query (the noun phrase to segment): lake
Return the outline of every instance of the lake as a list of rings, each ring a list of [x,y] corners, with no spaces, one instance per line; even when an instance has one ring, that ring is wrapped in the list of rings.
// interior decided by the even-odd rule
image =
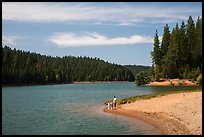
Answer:
[[[51,134],[64,135],[110,135],[114,134],[123,135],[135,135],[158,134],[160,133],[153,127],[140,121],[122,116],[118,116],[111,114],[105,113],[101,110],[107,106],[103,104],[106,100],[111,100],[114,95],[118,99],[138,95],[150,94],[162,91],[189,90],[201,88],[202,87],[151,87],[139,86],[139,87],[132,82],[120,82],[122,83],[90,84],[75,84],[53,85],[18,87],[2,87],[2,135],[47,135]]]

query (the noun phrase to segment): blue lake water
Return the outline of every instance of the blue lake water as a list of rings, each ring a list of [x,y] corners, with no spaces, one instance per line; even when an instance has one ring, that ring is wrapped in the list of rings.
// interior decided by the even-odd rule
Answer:
[[[149,94],[164,91],[186,90],[197,89],[202,87],[149,87],[137,86],[132,82],[124,82],[120,83],[100,84],[75,84],[53,85],[34,86],[22,87],[2,87],[2,135],[46,135],[50,134],[65,135],[110,135],[114,134],[123,135],[129,135],[133,134],[137,135],[154,134],[160,134],[155,128],[140,121],[122,116],[105,113],[101,110],[106,107],[103,103],[107,100],[111,100],[114,95],[115,95],[117,99],[127,97],[138,95]]]

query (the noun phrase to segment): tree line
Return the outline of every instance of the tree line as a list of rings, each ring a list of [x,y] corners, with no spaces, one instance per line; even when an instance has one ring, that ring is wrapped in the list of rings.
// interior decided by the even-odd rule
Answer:
[[[134,76],[129,69],[126,68],[121,65],[119,65],[112,63],[106,62],[98,58],[84,57],[79,56],[79,57],[70,56],[58,57],[47,56],[35,53],[13,49],[7,46],[2,46],[2,84],[10,84],[19,85],[26,84],[42,84],[65,83],[69,83],[79,81],[133,81],[135,80]]]
[[[154,45],[152,53],[151,51],[152,63],[152,79],[158,82],[160,78],[184,78],[191,79],[195,82],[198,78],[202,80],[202,18],[198,17],[196,22],[194,24],[194,21],[190,15],[189,17],[186,24],[183,20],[180,26],[177,22],[176,26],[171,30],[173,31],[170,32],[168,24],[165,25],[163,30],[163,34],[161,42],[160,43],[159,38],[157,30],[156,31],[154,39]]]

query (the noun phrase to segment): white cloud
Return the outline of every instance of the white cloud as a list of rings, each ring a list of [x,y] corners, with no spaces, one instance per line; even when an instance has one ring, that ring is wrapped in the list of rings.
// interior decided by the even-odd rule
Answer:
[[[26,39],[25,38],[25,36],[21,36],[11,35],[7,35],[3,34],[2,37],[2,44],[4,45],[11,46],[16,45],[22,42],[22,40]]]
[[[125,45],[129,44],[148,43],[153,43],[153,38],[149,36],[133,35],[129,37],[121,37],[109,38],[103,35],[101,35],[97,33],[87,33],[89,32],[81,34],[67,33],[57,33],[49,38],[49,41],[55,44],[60,47],[72,47],[91,46],[95,46],[114,45]]]
[[[2,36],[2,44],[7,45],[14,45],[15,44],[17,39],[19,38],[15,36]]]
[[[187,19],[189,15],[200,12],[202,13],[202,8],[191,8],[183,6],[177,7],[170,7],[149,6],[139,5],[141,6],[132,6],[126,5],[114,6],[114,4],[103,6],[97,3],[92,4],[88,3],[88,4],[84,3],[80,4],[72,3],[42,3],[33,2],[35,3],[29,2],[30,3],[23,2],[25,3],[19,2],[11,2],[7,3],[3,2],[2,5],[2,19],[5,20],[21,21],[40,22],[75,22],[80,23],[81,21],[86,22],[92,23],[96,22],[105,23],[111,23],[124,25],[128,25],[137,24],[142,22],[146,22],[150,21],[152,23],[162,21],[163,23],[166,19],[177,22],[179,20]]]

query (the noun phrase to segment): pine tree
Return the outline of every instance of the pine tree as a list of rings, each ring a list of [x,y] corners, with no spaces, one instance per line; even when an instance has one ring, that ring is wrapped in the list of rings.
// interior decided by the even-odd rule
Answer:
[[[160,44],[158,36],[158,33],[156,29],[156,31],[154,41],[154,48],[152,54],[153,61],[156,66],[160,66],[161,60],[161,55]]]
[[[165,27],[164,27],[162,40],[161,45],[161,63],[162,77],[166,77],[167,75],[166,70],[166,66],[164,65],[165,63],[165,57],[167,54],[168,48],[170,44],[171,36],[169,29],[169,27],[167,23]]]
[[[196,66],[197,66],[201,67],[202,61],[202,18],[198,17],[196,24]]]
[[[195,62],[196,56],[196,40],[195,35],[196,37],[195,32],[195,25],[193,20],[191,16],[189,16],[189,18],[187,22],[187,28],[186,26],[187,31],[186,36],[187,34],[187,44],[186,48],[188,57],[187,55],[187,62],[188,60],[187,64],[190,64],[191,67],[193,67],[195,63],[194,60]]]
[[[155,34],[154,41],[154,47],[152,52],[151,53],[152,58],[154,66],[155,75],[155,79],[157,82],[160,78],[161,73],[160,75],[160,73],[161,69],[160,71],[161,67],[161,52],[159,39],[157,29]]]
[[[186,49],[187,44],[186,41],[187,41],[186,34],[186,30],[184,21],[182,21],[179,31],[179,35],[180,45],[181,53],[180,51],[181,56],[180,54],[181,57],[180,62],[181,60],[181,65],[184,67],[187,62],[187,60],[188,54],[187,56],[188,53]]]
[[[172,32],[171,39],[167,54],[165,57],[164,66],[163,64],[164,69],[166,72],[167,77],[172,78],[178,77],[178,72],[179,68],[178,70],[179,53],[179,39],[178,35],[179,37],[178,28],[179,30],[178,25],[177,23],[176,28],[173,28]]]
[[[162,57],[166,55],[167,53],[170,42],[170,33],[168,24],[167,23],[165,27],[164,27],[162,40],[161,45],[161,55]]]

